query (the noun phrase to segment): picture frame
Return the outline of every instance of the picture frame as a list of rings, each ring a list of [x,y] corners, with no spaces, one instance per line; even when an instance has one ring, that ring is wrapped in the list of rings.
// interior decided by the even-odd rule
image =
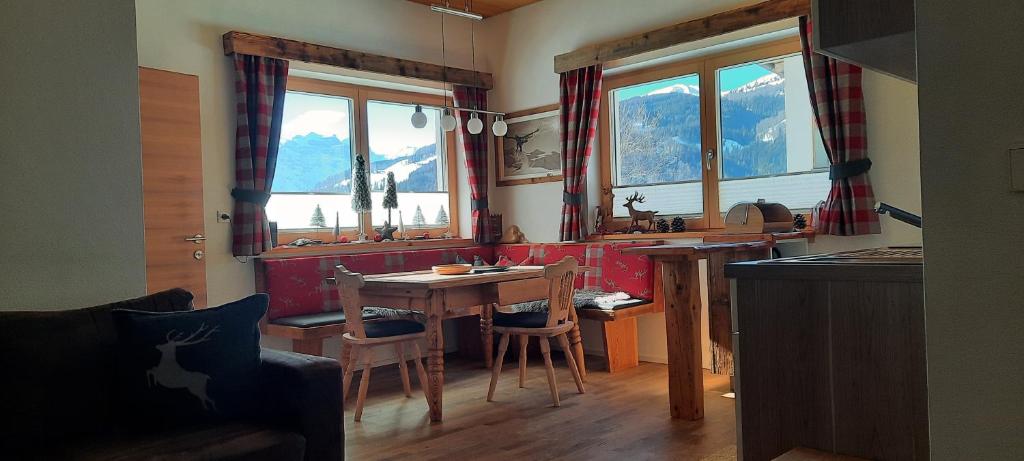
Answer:
[[[501,137],[495,137],[494,144],[497,186],[510,186],[562,181],[560,122],[559,117],[560,107],[557,103],[526,110],[510,113],[505,116],[505,121],[508,125],[508,133]]]

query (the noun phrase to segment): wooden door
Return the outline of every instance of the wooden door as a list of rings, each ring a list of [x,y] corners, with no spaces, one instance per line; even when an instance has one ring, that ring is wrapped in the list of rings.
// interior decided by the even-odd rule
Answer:
[[[195,307],[206,307],[205,231],[204,226],[202,159],[198,77],[153,69],[140,68],[140,99],[145,232],[147,267],[147,286],[150,293],[177,287],[185,288],[195,294]]]

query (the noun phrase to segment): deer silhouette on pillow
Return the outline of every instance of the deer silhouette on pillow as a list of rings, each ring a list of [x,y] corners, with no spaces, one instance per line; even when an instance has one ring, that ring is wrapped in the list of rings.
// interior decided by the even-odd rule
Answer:
[[[183,369],[177,360],[177,349],[181,347],[199,344],[210,340],[211,335],[219,331],[219,327],[207,328],[205,322],[197,330],[187,336],[184,332],[173,330],[169,331],[166,336],[166,342],[155,346],[161,355],[159,363],[154,367],[147,370],[147,382],[150,387],[158,384],[169,389],[185,389],[200,400],[204,409],[216,411],[215,402],[207,395],[207,385],[210,378],[207,374]]]

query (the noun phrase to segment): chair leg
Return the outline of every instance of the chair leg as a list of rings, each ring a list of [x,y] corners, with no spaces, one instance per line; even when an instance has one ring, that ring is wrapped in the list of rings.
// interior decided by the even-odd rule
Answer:
[[[560,405],[556,379],[554,372],[553,364],[551,358],[551,352],[549,338],[545,337],[540,338],[540,345],[545,364],[546,371],[553,402],[555,407],[559,407]]]
[[[579,326],[578,320],[576,320],[574,325],[569,334],[569,339],[573,349],[574,355],[581,378],[585,381],[587,376],[584,351]]]
[[[560,334],[557,338],[566,358],[569,368],[574,379],[579,393],[581,394],[585,393],[584,385],[575,360],[571,351],[571,347],[565,334]]]
[[[398,362],[404,392],[406,397],[411,397],[411,387],[409,374],[407,364],[405,359],[403,343],[399,342],[394,344],[395,351]]]
[[[358,360],[360,348],[355,346],[349,346],[349,358],[347,362],[343,362],[344,369],[343,382],[343,403],[346,400],[354,374],[354,370]]]
[[[493,401],[493,396],[495,391],[498,378],[500,374],[505,354],[507,350],[510,336],[510,333],[503,333],[500,340],[498,354],[496,359],[492,367],[492,376],[490,382],[487,398],[488,402]]]
[[[368,385],[372,368],[372,363],[373,349],[368,347],[364,351],[364,363],[360,385],[357,398],[354,419],[357,422],[361,420],[362,413],[368,388]]]
[[[519,388],[525,388],[526,373],[527,365],[527,351],[529,335],[518,335],[519,351]]]
[[[421,358],[421,352],[418,344],[416,341],[412,341],[413,351],[415,355],[414,360],[415,365],[419,382],[425,397],[429,405],[430,399],[428,381],[427,376]]]

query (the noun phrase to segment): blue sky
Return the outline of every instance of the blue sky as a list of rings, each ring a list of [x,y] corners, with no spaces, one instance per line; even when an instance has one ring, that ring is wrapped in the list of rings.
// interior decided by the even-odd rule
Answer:
[[[768,70],[757,64],[754,63],[725,69],[719,72],[721,91],[729,91],[744,85],[752,81],[770,74]],[[622,100],[644,95],[656,90],[670,86],[682,84],[689,85],[699,85],[698,75],[694,74],[669,80],[665,80],[621,89],[617,91],[617,97]]]

